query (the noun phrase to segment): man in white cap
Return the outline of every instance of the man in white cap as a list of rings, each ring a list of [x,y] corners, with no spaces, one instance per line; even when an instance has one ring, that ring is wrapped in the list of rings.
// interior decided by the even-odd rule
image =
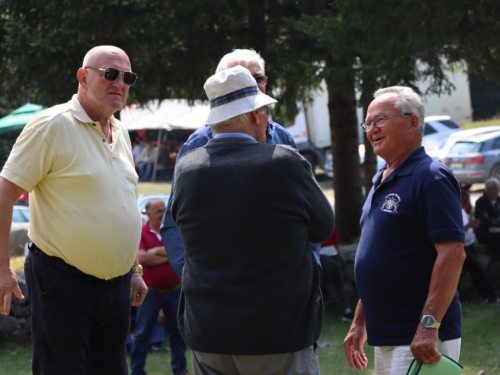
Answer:
[[[222,57],[216,69],[216,73],[237,66],[241,66],[247,68],[256,81],[259,89],[262,93],[266,94],[266,87],[268,79],[265,69],[265,62],[261,55],[252,49],[236,49]],[[160,231],[165,245],[170,265],[176,274],[181,277],[184,264],[184,247],[181,240],[179,231],[172,219],[171,214],[171,199],[168,203]],[[279,144],[288,145],[297,150],[297,147],[292,136],[287,131],[285,128],[270,119],[269,118],[266,130],[266,144]],[[177,160],[184,154],[192,150],[205,145],[209,140],[214,137],[210,126],[202,126],[193,133],[183,145],[177,156]],[[319,256],[320,250],[319,244],[310,243],[310,247],[318,264],[320,264]],[[171,192],[175,186],[175,174],[172,178]]]
[[[218,73],[208,79],[204,87],[211,104],[208,121],[214,136],[206,145],[183,155],[177,162],[175,171],[176,181],[172,206],[172,216],[180,231],[185,249],[183,288],[179,309],[179,327],[185,341],[192,349],[193,370],[195,374],[320,374],[314,346],[321,330],[323,304],[320,291],[320,272],[308,241],[320,242],[329,237],[334,223],[331,206],[314,178],[309,164],[298,152],[287,146],[266,144],[267,106],[277,101],[259,91],[255,80],[246,68],[237,66]]]

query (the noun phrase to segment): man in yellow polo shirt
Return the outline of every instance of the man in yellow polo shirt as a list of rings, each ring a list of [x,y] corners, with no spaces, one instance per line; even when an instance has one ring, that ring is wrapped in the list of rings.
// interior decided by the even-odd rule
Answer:
[[[79,84],[78,92],[69,102],[47,109],[25,126],[0,174],[0,313],[9,314],[12,295],[23,298],[14,274],[9,267],[8,239],[14,202],[24,190],[32,192],[30,196],[31,221],[29,235],[32,241],[25,265],[25,273],[32,314],[33,372],[37,374],[106,374],[127,375],[126,342],[129,323],[130,304],[140,306],[147,292],[136,257],[141,231],[141,218],[136,198],[136,176],[129,137],[125,127],[112,116],[125,105],[130,86],[137,80],[137,75],[132,72],[129,58],[123,50],[112,46],[97,46],[87,53],[77,74]]]

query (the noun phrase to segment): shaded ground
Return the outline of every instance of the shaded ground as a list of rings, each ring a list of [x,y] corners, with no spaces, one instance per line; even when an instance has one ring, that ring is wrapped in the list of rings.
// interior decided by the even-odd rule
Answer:
[[[327,197],[333,205],[334,201],[333,180],[334,179],[330,178],[323,174],[319,175],[317,175],[316,179]]]

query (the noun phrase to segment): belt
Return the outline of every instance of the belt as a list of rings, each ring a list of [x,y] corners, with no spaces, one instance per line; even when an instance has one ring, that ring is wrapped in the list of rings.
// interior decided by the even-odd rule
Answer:
[[[154,288],[156,287],[147,286],[148,290],[158,292],[164,294],[175,291],[179,289],[180,289],[180,283],[173,287],[172,287]]]
[[[75,267],[67,263],[62,259],[54,256],[50,256],[45,253],[35,244],[30,240],[28,247],[29,251],[33,254],[42,259],[43,259],[55,267],[65,272],[79,277],[89,281],[101,283],[112,283],[124,277],[125,275],[120,276],[107,280],[96,277],[85,273],[81,271]]]

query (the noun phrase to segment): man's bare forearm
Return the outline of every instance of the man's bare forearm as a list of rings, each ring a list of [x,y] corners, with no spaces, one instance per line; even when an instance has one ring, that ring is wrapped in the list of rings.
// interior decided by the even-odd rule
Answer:
[[[9,241],[11,225],[12,221],[13,209],[14,204],[24,191],[23,189],[0,176],[0,266],[9,266]]]
[[[446,241],[434,244],[438,253],[433,270],[428,296],[422,312],[424,314],[432,315],[437,321],[441,321],[451,302],[456,291],[462,268],[463,263],[466,257],[464,249],[463,243],[458,241]]]

